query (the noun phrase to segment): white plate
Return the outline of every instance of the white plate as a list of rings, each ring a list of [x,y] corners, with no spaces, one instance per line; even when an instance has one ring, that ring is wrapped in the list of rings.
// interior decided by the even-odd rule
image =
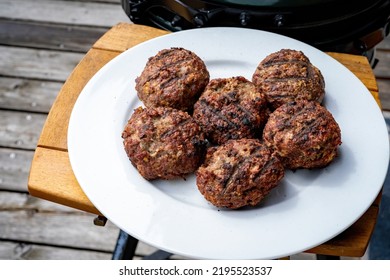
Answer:
[[[105,65],[89,82],[83,90],[74,107],[69,124],[68,137],[69,154],[72,167],[78,181],[91,202],[110,220],[126,232],[143,241],[164,250],[188,257],[212,259],[272,259],[300,252],[325,242],[346,229],[364,213],[375,199],[383,184],[389,159],[389,145],[385,123],[380,110],[368,90],[349,70],[323,52],[290,38],[262,31],[237,28],[206,28],[174,33],[148,41],[126,51]],[[194,177],[169,181],[145,181],[128,160],[123,148],[121,133],[134,108],[143,104],[138,100],[134,87],[134,79],[140,74],[148,59],[162,49],[171,47],[183,47],[193,51],[205,61],[212,78],[242,75],[250,79],[257,65],[266,55],[284,48],[302,50],[323,73],[326,84],[325,106],[330,110],[341,128],[343,143],[340,148],[340,155],[329,167],[319,170],[302,170],[287,173],[281,184],[257,208],[232,211],[218,209],[209,204],[197,190]]]

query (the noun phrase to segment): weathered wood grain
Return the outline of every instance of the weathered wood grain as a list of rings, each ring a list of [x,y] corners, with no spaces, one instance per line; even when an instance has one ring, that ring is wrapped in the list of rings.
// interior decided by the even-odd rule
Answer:
[[[390,52],[386,51],[377,51],[376,53],[376,57],[379,61],[374,70],[374,73],[376,77],[382,79],[382,78],[389,79],[390,79]]]
[[[45,0],[26,1],[20,0],[2,0],[0,3],[0,18],[8,18],[10,19],[27,21],[25,20],[56,23],[64,23],[74,25],[86,25],[104,27],[110,27],[119,22],[130,22],[129,18],[126,15],[119,4],[115,3],[97,3],[91,2],[69,1]]]
[[[113,247],[120,230],[114,225],[108,221],[105,227],[98,227],[91,224],[95,216],[66,206],[37,198],[26,194],[0,191],[0,225],[0,239],[15,241],[11,247],[16,250],[21,249],[19,243],[32,242],[34,243],[67,247],[68,249],[46,246],[45,248],[33,247],[36,245],[28,245],[29,255],[23,258],[44,259],[77,259],[79,254],[89,259],[111,258]],[[141,257],[152,253],[157,249],[140,241],[137,247],[136,254]],[[16,254],[12,254],[8,245],[4,247],[3,242],[0,241],[0,259],[11,259],[20,255]],[[20,225],[15,226],[12,222],[7,221],[5,217],[12,218],[17,218]],[[93,252],[88,252],[79,251],[86,248],[89,250],[98,250],[96,257]],[[35,225],[41,230],[29,230],[28,226]],[[64,231],[63,233],[59,233],[50,237],[49,235],[55,233],[52,231]],[[55,223],[57,230],[50,229]],[[80,239],[75,243],[74,238]],[[107,253],[101,253],[100,251],[107,251]],[[60,243],[56,238],[61,239]],[[73,250],[78,247],[80,250]],[[87,245],[83,245],[86,241]],[[100,244],[105,242],[108,244]]]
[[[96,40],[98,40],[109,28],[70,26],[66,25],[55,25],[47,23],[33,22],[23,22],[6,20],[2,19],[0,22],[0,40],[1,44],[10,46],[29,47],[46,49],[81,52],[87,52]]]
[[[48,113],[56,97],[62,86],[62,82],[43,81],[19,78],[12,78],[0,77],[0,109],[5,109],[20,110],[28,112],[35,112]]]
[[[379,89],[379,94],[383,110],[390,111],[390,79],[377,79],[377,81]]]
[[[112,254],[108,253],[73,249],[41,245],[18,242],[2,241],[4,242],[0,242],[0,260],[108,260],[112,258]]]
[[[4,147],[8,147],[26,149],[35,149],[38,141],[39,136],[46,118],[45,114],[32,113],[12,111],[0,110],[0,146]]]
[[[0,190],[9,190],[21,192],[27,192],[27,186],[28,176],[33,155],[33,151],[27,151],[23,150],[13,149],[0,148]],[[0,205],[3,205],[4,201],[4,195],[1,195],[0,200]]]
[[[376,48],[377,50],[388,51],[390,50],[390,38],[388,35],[383,41],[376,46]]]
[[[85,249],[90,249],[100,251],[112,252],[115,245],[119,230],[112,223],[108,222],[105,227],[100,227],[93,225],[93,215],[83,212],[67,212],[37,208],[32,208],[25,204],[18,203],[15,205],[8,205],[9,208],[0,210],[0,239],[21,242],[25,241],[30,242],[49,245],[57,245],[74,248]],[[22,195],[13,192],[13,196]],[[9,221],[19,221],[16,223]]]
[[[72,213],[76,214],[81,212],[73,208],[69,207],[63,205],[38,198],[32,196],[27,193],[18,193],[6,191],[0,191],[0,211],[13,211],[26,210],[34,212],[55,212],[72,214]]]
[[[61,81],[65,81],[71,72],[82,58],[85,55],[81,53],[73,53],[69,52],[55,51],[17,47],[0,46],[0,75],[10,77],[27,78],[48,80]]]

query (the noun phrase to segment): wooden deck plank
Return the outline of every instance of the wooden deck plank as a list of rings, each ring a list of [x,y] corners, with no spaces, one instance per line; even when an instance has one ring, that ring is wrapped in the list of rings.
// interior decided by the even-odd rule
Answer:
[[[0,242],[0,260],[107,260],[111,259],[112,255],[113,254],[109,253],[82,250],[65,248],[42,245],[32,244],[20,242],[2,241],[4,242]]]
[[[4,147],[8,147],[24,149],[35,149],[44,123],[46,119],[46,115],[44,114],[33,113],[1,110],[0,113],[0,146]]]
[[[0,212],[0,238],[5,240],[34,242],[35,243],[51,245],[56,245],[81,249],[88,249],[100,251],[112,252],[115,246],[116,240],[119,230],[109,223],[104,227],[98,227],[93,224],[93,216],[82,214],[73,214],[53,212],[37,212],[25,210],[11,211],[4,210]],[[8,225],[8,221],[19,221],[11,226]]]
[[[70,26],[62,24],[60,25],[55,25],[47,23],[33,22],[23,22],[0,19],[0,41],[2,45],[36,48],[56,50],[63,50],[77,52],[87,52],[96,40],[98,40],[109,28],[90,27]]]
[[[66,214],[64,213],[71,214],[76,214],[81,212],[76,209],[63,205],[38,198],[32,196],[27,193],[18,193],[7,191],[2,191],[0,199],[0,211],[15,211],[26,210],[34,212],[41,212],[52,213],[56,212]]]
[[[385,51],[389,51],[390,49],[390,38],[389,36],[387,37],[380,43],[376,46],[377,51],[378,50]]]
[[[8,77],[26,78],[59,81],[65,81],[71,72],[82,58],[85,54],[79,53],[46,50],[17,47],[0,46],[0,75]]]
[[[0,109],[25,111],[28,112],[33,112],[48,113],[58,93],[62,86],[62,82],[43,81],[19,78],[14,78],[0,77]]]
[[[119,3],[100,3],[75,1],[41,0],[29,1],[19,0],[2,0],[0,3],[0,18],[9,18],[9,19],[25,21],[27,20],[32,21],[77,25],[105,27],[111,27],[119,22],[130,22],[129,19],[120,7]]]
[[[74,227],[73,231],[81,230],[80,235],[83,231],[90,243],[87,248],[90,250],[108,250],[108,253],[104,253],[103,256],[111,258],[111,249],[120,231],[112,223],[108,222],[107,227],[98,227],[92,225],[92,221],[95,216],[66,206],[41,199],[26,194],[2,191],[0,191],[0,219],[2,219],[3,212],[20,212],[12,215],[21,216],[25,218],[17,221],[22,223],[24,219],[36,219],[35,214],[40,213],[41,216],[48,215],[52,221],[47,222],[49,225],[56,222],[54,216],[74,216],[76,220],[80,215],[86,225],[84,229],[84,224],[80,225],[65,224],[62,226],[58,226],[58,231],[62,228],[65,232],[61,235],[69,234],[61,245],[67,247],[80,247],[82,242],[82,237],[76,244],[72,240],[72,236],[66,227]],[[23,237],[27,234],[28,229],[23,229],[21,233],[11,236],[10,233],[18,229],[0,229],[0,239],[9,240],[15,240],[13,248],[16,248],[19,242],[32,242],[41,243],[58,246],[58,242],[48,242],[46,236],[38,236],[32,237],[28,240]],[[60,256],[64,254],[65,259],[76,258],[79,253],[82,257],[84,246],[78,250],[72,249],[72,252],[68,252],[68,249],[46,246],[44,252],[38,251],[39,255],[43,253],[42,258],[49,253],[48,257]],[[139,242],[137,247],[136,254],[141,257],[152,253],[157,249],[143,242]],[[5,256],[9,259],[15,256],[8,251],[0,240],[0,260]],[[104,242],[105,238],[109,238],[107,248],[102,249],[100,242]],[[93,251],[85,255],[89,258],[95,259]],[[12,224],[2,223],[0,221],[0,226],[9,227],[13,226]],[[94,238],[90,239],[89,233],[92,229]],[[38,223],[38,221],[31,221],[27,223]],[[59,255],[53,251],[60,250]],[[96,237],[101,234],[100,240]],[[30,254],[28,259],[34,257]],[[27,213],[27,215],[21,214],[23,212]],[[96,253],[99,257],[100,252]],[[46,219],[41,217],[38,219]],[[45,226],[44,222],[41,226]],[[36,250],[32,247],[31,250]],[[22,227],[23,225],[17,226]],[[71,255],[66,254],[71,253]]]
[[[27,192],[27,184],[30,167],[34,152],[30,151],[15,149],[0,148],[0,190],[8,190],[22,192]],[[1,202],[5,194],[0,194],[3,197],[0,197]]]
[[[8,147],[26,149],[35,149],[41,131],[44,123],[46,119],[46,115],[42,114],[34,113],[22,112],[0,110],[0,146],[4,147]]]
[[[390,79],[390,52],[386,51],[377,51],[376,56],[376,57],[379,61],[374,70],[375,75],[377,78],[384,79]]]
[[[390,111],[390,79],[377,79],[377,81],[379,89],[379,94],[383,110]]]
[[[114,248],[119,231],[117,227],[108,221],[105,227],[98,227],[93,224],[93,219],[95,215],[73,209],[63,211],[64,207],[49,206],[47,202],[39,199],[33,199],[32,204],[29,197],[24,194],[14,193],[9,193],[6,196],[7,200],[0,208],[0,239],[20,242],[24,241],[50,245],[58,245],[66,247],[112,252]],[[16,223],[9,224],[9,221],[19,221]]]

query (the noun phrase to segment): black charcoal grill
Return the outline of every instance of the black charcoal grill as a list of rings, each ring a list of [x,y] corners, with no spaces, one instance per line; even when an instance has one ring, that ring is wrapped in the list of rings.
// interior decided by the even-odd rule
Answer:
[[[237,27],[242,27],[270,31],[291,37],[307,43],[321,50],[365,55],[371,60],[374,47],[389,34],[390,8],[390,0],[368,0],[364,1],[356,0],[313,0],[309,1],[301,0],[265,0],[261,1],[251,0],[215,0],[211,1],[187,0],[121,0],[123,8],[132,22],[157,27],[171,31],[179,31],[194,28],[222,26]]]

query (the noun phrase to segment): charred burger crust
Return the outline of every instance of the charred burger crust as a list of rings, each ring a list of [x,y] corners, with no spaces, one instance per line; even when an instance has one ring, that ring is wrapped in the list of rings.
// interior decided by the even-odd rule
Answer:
[[[330,112],[318,103],[313,101],[300,101],[285,104],[278,108],[271,114],[263,132],[263,138],[265,143],[276,152],[286,168],[294,169],[301,168],[318,168],[327,166],[337,155],[337,151],[338,147],[341,143],[341,132],[337,123]]]
[[[220,146],[213,147],[208,149],[205,161],[201,166],[196,173],[196,182],[199,190],[205,198],[215,206],[236,209],[246,206],[256,206],[271,190],[277,186],[284,175],[284,169],[278,158],[273,156],[270,150],[257,139],[240,139],[238,140],[230,140]]]
[[[160,107],[158,106],[170,107],[186,111],[191,111],[194,104],[202,92],[209,81],[209,73],[204,62],[194,53],[188,50],[181,48],[162,49],[154,56],[150,58],[140,76],[136,78],[136,90],[139,97],[146,107]]]
[[[159,178],[164,179],[170,179],[183,176],[195,171],[203,161],[207,143],[201,128],[188,113],[176,109],[160,107],[152,108],[145,108],[139,107],[134,112],[124,129],[122,135],[125,150],[130,160],[144,178],[151,180]]]
[[[265,94],[273,109],[275,109],[285,103],[302,100],[312,100],[321,103],[325,94],[325,81],[319,69],[312,64],[308,58],[303,52],[289,49],[283,49],[269,55],[262,61],[258,65],[252,77],[252,81],[260,91]]]
[[[194,111],[193,115],[195,119],[202,127],[210,141],[217,144],[221,144],[230,139],[253,138],[257,137],[259,132],[263,127],[268,117],[269,111],[267,102],[265,97],[262,93],[258,92],[254,85],[244,77],[239,76],[237,77],[214,79],[210,81],[199,99],[194,106]]]

